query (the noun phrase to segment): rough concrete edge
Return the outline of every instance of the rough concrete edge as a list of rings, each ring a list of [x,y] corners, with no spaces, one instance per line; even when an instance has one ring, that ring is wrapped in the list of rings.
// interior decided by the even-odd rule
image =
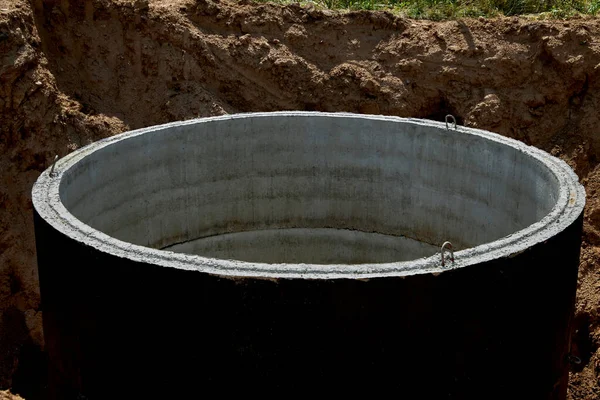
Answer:
[[[585,203],[585,191],[573,170],[563,161],[539,149],[500,135],[478,129],[459,127],[448,132],[480,136],[520,150],[547,166],[559,181],[560,190],[557,202],[549,214],[539,221],[519,231],[495,241],[460,251],[455,253],[455,263],[450,266],[441,267],[439,253],[426,258],[394,263],[343,265],[281,264],[252,263],[233,260],[214,259],[193,255],[153,249],[120,241],[92,228],[75,218],[60,201],[59,188],[63,173],[76,163],[93,152],[122,140],[175,126],[181,126],[229,119],[266,117],[276,115],[284,116],[358,118],[401,122],[446,129],[445,123],[417,119],[386,116],[345,113],[295,112],[278,112],[239,114],[182,121],[130,131],[93,143],[66,156],[56,163],[55,176],[49,176],[50,168],[43,172],[33,186],[32,193],[33,205],[40,216],[61,233],[105,253],[135,261],[188,270],[194,270],[226,277],[247,277],[271,279],[286,278],[315,279],[331,279],[335,278],[364,279],[388,276],[406,276],[428,273],[438,273],[500,258],[515,256],[533,245],[547,240],[570,226],[582,213]]]

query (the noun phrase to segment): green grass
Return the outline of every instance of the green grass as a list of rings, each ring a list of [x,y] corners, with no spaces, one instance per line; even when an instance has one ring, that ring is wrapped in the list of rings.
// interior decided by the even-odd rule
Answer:
[[[524,15],[534,15],[541,18],[566,18],[578,15],[596,15],[600,10],[600,0],[313,0],[313,4],[320,8],[329,9],[354,10],[388,10],[412,18],[421,19],[440,20],[467,17],[486,17]],[[279,2],[286,3],[294,0],[279,0]],[[307,2],[301,0],[302,4]]]

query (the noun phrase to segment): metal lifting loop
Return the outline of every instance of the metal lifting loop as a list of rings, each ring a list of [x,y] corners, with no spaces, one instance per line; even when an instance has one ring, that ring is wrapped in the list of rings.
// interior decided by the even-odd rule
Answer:
[[[50,173],[48,174],[52,177],[56,176],[55,175],[55,171],[54,173],[56,162],[60,156],[56,155],[55,156]]]
[[[443,243],[441,247],[441,265],[444,266],[445,266],[445,261],[444,252],[447,247],[450,252],[450,259],[454,264],[454,257],[453,248],[452,244],[448,241],[447,241]]]
[[[455,129],[456,131],[457,125],[456,120],[454,116],[450,114],[448,114],[447,116],[446,114],[445,120],[446,124],[446,128],[449,129],[448,122],[449,119],[452,119],[453,123],[453,129]]]
[[[568,356],[569,362],[575,365],[580,365],[582,362],[581,358],[578,357],[572,354],[569,354]]]

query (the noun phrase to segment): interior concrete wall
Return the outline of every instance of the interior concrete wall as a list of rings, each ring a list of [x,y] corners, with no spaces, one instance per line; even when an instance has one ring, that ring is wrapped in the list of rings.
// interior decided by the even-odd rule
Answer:
[[[59,195],[66,208],[81,221],[113,237],[130,243],[223,258],[268,262],[356,263],[401,261],[433,255],[444,241],[450,240],[458,250],[497,240],[538,221],[550,211],[556,202],[559,184],[555,175],[537,159],[519,149],[439,125],[424,125],[408,120],[365,119],[359,116],[337,117],[330,115],[291,115],[272,114],[259,117],[243,117],[157,128],[143,135],[133,136],[95,151],[63,174]],[[381,235],[340,234],[340,229]],[[214,236],[247,232],[219,239]],[[289,229],[274,234],[275,229]]]
[[[439,247],[402,236],[385,235],[351,230],[314,228],[310,229],[298,228],[294,229],[272,229],[217,235],[173,245],[165,248],[165,250],[191,254],[197,254],[213,258],[241,260],[251,262],[276,263],[352,264],[369,263],[384,263],[398,261],[407,261],[426,255],[433,255],[440,251]]]

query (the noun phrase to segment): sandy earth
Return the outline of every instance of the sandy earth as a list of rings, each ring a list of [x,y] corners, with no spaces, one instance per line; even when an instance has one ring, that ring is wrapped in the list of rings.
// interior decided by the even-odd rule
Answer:
[[[541,148],[567,161],[579,175],[588,193],[572,354],[582,359],[571,371],[569,399],[600,399],[600,269],[600,167],[600,21],[593,18],[546,22],[515,18],[467,20],[436,23],[403,19],[384,12],[340,13],[316,10],[314,6],[259,5],[247,2],[216,1],[0,0],[0,388],[9,388],[29,399],[40,397],[43,371],[44,357],[39,348],[43,345],[30,194],[31,184],[57,153],[60,157],[85,144],[126,130],[170,121],[235,112],[286,110],[345,111],[438,119],[451,112],[461,124],[491,130]]]
[[[17,395],[12,394],[10,391],[6,390],[7,391],[1,391],[0,389],[0,400],[22,400],[23,398]]]

